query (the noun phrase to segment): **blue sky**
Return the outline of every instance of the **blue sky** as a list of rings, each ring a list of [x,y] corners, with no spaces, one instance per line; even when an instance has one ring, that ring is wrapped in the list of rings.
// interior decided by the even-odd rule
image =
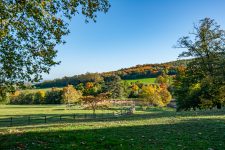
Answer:
[[[222,28],[225,29],[225,0],[109,0],[112,6],[107,14],[98,13],[97,23],[92,22],[85,24],[83,16],[78,15],[73,18],[69,26],[71,33],[63,39],[65,39],[67,43],[57,47],[58,51],[58,57],[55,59],[61,61],[60,65],[53,67],[48,75],[43,75],[44,79],[52,79],[67,76],[71,76],[88,72],[102,72],[116,70],[122,68],[134,66],[138,64],[154,63],[158,63],[176,60],[178,55],[183,50],[175,49],[173,47],[179,38],[186,35],[193,30],[193,24],[206,17],[214,18]]]

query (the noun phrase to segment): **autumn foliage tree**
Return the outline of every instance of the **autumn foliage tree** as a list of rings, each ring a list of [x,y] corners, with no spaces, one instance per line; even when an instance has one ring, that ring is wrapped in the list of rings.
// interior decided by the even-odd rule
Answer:
[[[96,109],[99,108],[106,108],[109,106],[105,105],[107,104],[102,102],[107,99],[109,96],[109,94],[107,93],[102,93],[100,94],[99,94],[95,96],[84,96],[82,99],[82,104],[85,108],[89,108],[92,109],[94,115],[95,115]]]
[[[65,87],[64,87],[62,92],[62,96],[64,103],[66,103],[69,107],[72,103],[73,104],[80,102],[81,96],[82,98],[82,94],[81,92],[76,90],[73,86],[74,85],[69,85]]]
[[[142,87],[141,92],[141,96],[144,100],[146,106],[151,105],[158,106],[162,107],[165,106],[171,101],[172,97],[170,93],[167,89],[168,88],[157,86],[159,85],[146,85]]]

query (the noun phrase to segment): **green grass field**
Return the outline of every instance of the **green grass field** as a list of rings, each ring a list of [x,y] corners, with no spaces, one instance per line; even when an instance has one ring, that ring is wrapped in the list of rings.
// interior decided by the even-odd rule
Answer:
[[[62,122],[51,122],[26,125],[20,125],[11,127],[5,126],[0,126],[0,149],[52,149],[91,149],[127,149],[131,150],[154,149],[166,149],[170,150],[179,149],[186,149],[221,150],[225,150],[225,109],[221,110],[188,112],[175,112],[175,110],[167,108],[150,108],[145,111],[141,111],[138,107],[136,112],[134,115],[122,117],[104,119],[82,120],[66,120]],[[51,115],[62,114],[85,113],[92,113],[88,110],[64,110],[65,106],[56,105],[44,106],[33,105],[31,106],[23,105],[25,106],[1,106],[0,108],[1,120],[11,116],[41,115],[46,114]]]
[[[32,93],[40,91],[45,91],[46,92],[51,90],[53,88],[44,88],[40,89],[26,89],[21,91],[25,92]],[[59,89],[63,89],[61,88],[56,88]]]
[[[156,78],[145,78],[141,79],[129,80],[123,80],[126,81],[129,83],[133,83],[138,82],[146,84],[151,84],[155,83]]]

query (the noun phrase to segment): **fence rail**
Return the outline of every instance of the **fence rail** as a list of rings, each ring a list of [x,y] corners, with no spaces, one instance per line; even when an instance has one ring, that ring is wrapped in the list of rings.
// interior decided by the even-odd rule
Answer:
[[[22,125],[20,124],[27,125],[37,123],[41,124],[42,123],[50,123],[64,121],[68,121],[77,120],[82,121],[93,119],[101,119],[114,118],[127,115],[130,114],[129,111],[129,109],[120,109],[122,110],[112,111],[112,113],[107,113],[89,114],[81,114],[77,113],[71,114],[51,115],[52,114],[46,115],[42,115],[34,116],[36,115],[21,116],[17,116],[4,118],[0,118],[0,128],[1,126],[5,126]]]

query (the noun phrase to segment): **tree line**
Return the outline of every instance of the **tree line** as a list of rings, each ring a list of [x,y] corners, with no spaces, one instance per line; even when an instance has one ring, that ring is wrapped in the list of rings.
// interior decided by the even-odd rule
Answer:
[[[63,88],[53,88],[47,91],[41,90],[34,90],[33,92],[21,91],[17,91],[8,97],[8,103],[13,104],[69,104],[67,105],[80,103],[92,108],[99,107],[106,107],[105,103],[109,102],[109,100],[128,100],[128,98],[133,98],[133,99],[137,98],[138,100],[142,101],[142,105],[147,107],[151,105],[158,106],[162,107],[167,105],[171,101],[172,97],[168,89],[170,86],[169,81],[170,76],[166,75],[159,76],[154,84],[145,84],[138,82],[133,83],[129,83],[126,81],[121,80],[119,76],[116,75],[108,77],[103,81],[99,80],[98,82],[91,82],[81,83],[76,86],[68,85]],[[105,101],[104,105],[98,105],[103,101]]]
[[[69,84],[76,86],[81,83],[85,84],[88,82],[100,82],[111,76],[117,75],[118,76],[123,80],[132,79],[151,78],[155,78],[163,74],[167,74],[168,75],[173,76],[177,74],[177,67],[182,66],[186,67],[186,66],[191,60],[186,59],[188,60],[183,59],[185,60],[179,60],[171,62],[160,64],[152,64],[138,65],[134,67],[126,68],[121,69],[117,71],[106,72],[102,73],[89,73],[78,75],[77,75],[70,77],[65,77],[57,79],[52,80],[44,81],[35,85],[36,88],[44,88],[59,87],[63,87],[68,85]]]

